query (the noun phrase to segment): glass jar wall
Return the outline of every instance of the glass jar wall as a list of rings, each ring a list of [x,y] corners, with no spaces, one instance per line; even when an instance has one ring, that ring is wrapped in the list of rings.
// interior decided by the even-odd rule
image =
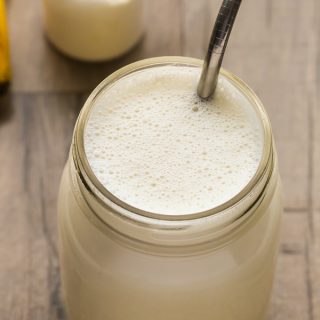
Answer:
[[[86,158],[83,137],[88,117],[98,95],[126,75],[160,65],[186,65],[198,68],[202,61],[186,58],[164,57],[142,61],[124,68],[109,77],[95,90],[86,103],[76,125],[70,156],[62,178],[59,200],[59,217],[61,274],[67,310],[71,320],[85,319],[102,320],[149,319],[183,320],[199,319],[250,320],[263,319],[267,310],[275,267],[282,210],[281,189],[276,153],[269,121],[261,103],[250,89],[240,80],[223,70],[222,75],[235,84],[246,96],[256,110],[264,129],[264,148],[260,165],[252,180],[238,195],[222,205],[209,211],[178,217],[142,212],[117,199],[102,186],[94,175]]]

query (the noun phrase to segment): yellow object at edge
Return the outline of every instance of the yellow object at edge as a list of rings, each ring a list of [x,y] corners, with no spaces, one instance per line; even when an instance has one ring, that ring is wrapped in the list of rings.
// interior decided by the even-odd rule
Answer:
[[[9,47],[8,34],[6,16],[5,5],[4,0],[0,0],[0,85],[9,82],[11,77],[9,58]]]

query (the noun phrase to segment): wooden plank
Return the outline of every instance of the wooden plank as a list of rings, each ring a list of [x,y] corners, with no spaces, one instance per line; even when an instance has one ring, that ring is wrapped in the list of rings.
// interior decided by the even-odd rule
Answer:
[[[311,161],[312,163],[312,169],[310,173],[310,177],[312,185],[312,201],[313,209],[320,211],[320,92],[319,94],[320,77],[319,73],[320,69],[319,64],[320,58],[320,54],[318,51],[319,39],[318,41],[315,41],[315,62],[313,70],[313,98],[311,101],[312,105],[312,109],[310,113],[310,117],[313,121],[312,126],[312,131],[310,137],[310,141],[312,138],[312,147],[311,145],[312,157]],[[318,19],[319,28],[320,30],[320,17]],[[313,36],[318,37],[318,33]]]
[[[10,0],[9,5],[9,21],[11,44],[11,51],[14,77],[12,87],[15,92],[54,92],[58,91],[69,92],[90,91],[110,73],[127,64],[143,58],[162,55],[181,55],[181,0],[176,0],[148,0],[146,11],[146,32],[144,41],[137,46],[134,50],[122,58],[112,62],[90,64],[73,60],[62,55],[49,45],[45,38],[42,25],[41,1],[35,0]],[[166,22],[170,15],[170,23]]]
[[[304,254],[308,237],[309,230],[308,229],[308,222],[306,216],[304,212],[291,212],[289,213],[284,213],[283,218],[282,233],[281,242],[281,246],[280,250],[281,254]]]
[[[312,303],[313,319],[320,319],[320,210],[314,210],[313,213],[313,236],[310,240],[309,251],[310,275],[311,292]]]
[[[315,119],[314,123],[316,124],[315,129],[315,135],[316,133],[315,139],[313,143],[314,147],[313,152],[313,169],[311,173],[312,175],[313,199],[313,208],[317,210],[318,212],[320,209],[320,124],[320,112],[318,109],[318,115],[313,119]],[[316,108],[319,109],[319,105],[317,105]]]
[[[314,89],[316,99],[313,105],[313,111],[312,115],[313,123],[313,135],[310,137],[313,139],[312,152],[312,169],[310,174],[312,193],[310,196],[311,208],[310,217],[309,217],[312,230],[312,234],[310,238],[310,253],[309,257],[311,270],[310,279],[312,287],[312,296],[314,319],[320,319],[320,113],[319,106],[320,96],[318,92],[318,89],[320,78],[316,82],[317,85]],[[319,72],[319,65],[316,70]],[[318,22],[320,27],[320,19]]]
[[[6,109],[7,116],[4,117],[1,112],[0,138],[0,159],[1,163],[0,186],[0,223],[1,227],[0,238],[0,301],[1,319],[7,320],[12,319],[23,319],[28,308],[28,302],[25,295],[20,292],[25,291],[29,279],[26,283],[25,279],[30,269],[28,263],[29,235],[25,227],[28,223],[25,211],[26,196],[24,190],[23,180],[24,172],[24,160],[23,131],[20,123],[23,123],[23,113],[10,107],[18,101],[8,96],[1,98],[1,110]]]
[[[208,11],[209,9],[209,5],[207,0],[200,0],[196,1],[184,0],[182,8],[184,12],[182,24],[183,24],[183,44],[182,42],[183,50],[183,55],[186,56],[198,58],[203,59],[208,46],[209,34],[212,28],[213,20],[211,16]]]
[[[307,93],[310,107],[309,113],[310,121],[309,142],[310,146],[309,150],[310,154],[309,183],[310,184],[309,205],[309,227],[311,231],[309,238],[308,254],[309,264],[309,270],[310,296],[313,319],[320,319],[320,164],[320,111],[319,107],[320,99],[319,89],[320,81],[320,66],[319,41],[320,19],[318,13],[320,9],[320,3],[314,0],[314,23],[313,28],[308,36],[312,41],[313,45],[307,66],[309,74],[309,81],[310,89]]]
[[[60,300],[60,286],[56,239],[56,206],[58,186],[62,169],[67,157],[73,127],[79,107],[79,98],[74,95],[59,94],[41,95],[30,95],[22,94],[13,96],[11,102],[13,111],[12,120],[3,123],[0,127],[0,135],[6,138],[0,140],[0,160],[3,164],[0,179],[0,223],[1,227],[0,238],[0,309],[1,319],[20,320],[43,320],[64,319],[64,315]]]
[[[320,112],[319,108],[320,96],[318,92],[320,81],[319,74],[315,74],[314,88],[313,93],[314,93],[312,107],[312,112],[309,114],[312,119],[312,131],[310,137],[310,141],[312,138],[311,155],[311,168],[309,176],[310,182],[310,203],[309,222],[312,232],[310,236],[309,245],[310,276],[312,305],[314,319],[320,319]],[[315,73],[319,73],[319,65],[314,67]],[[317,48],[317,59],[314,61],[319,61],[319,55]],[[318,21],[320,27],[320,18]],[[318,45],[318,41],[314,42]]]
[[[157,56],[176,55],[182,55],[182,30],[181,26],[182,22],[182,0],[164,0],[160,1],[156,0],[149,0],[145,1],[146,5],[146,25],[145,38],[142,44],[142,48],[135,60]]]
[[[279,257],[277,273],[276,274],[276,280],[274,288],[274,294],[272,298],[272,303],[268,319],[271,320],[305,320],[310,319],[308,305],[308,289],[306,283],[306,272],[307,268],[305,259],[303,255],[291,255],[281,254]]]
[[[268,320],[305,320],[310,319],[310,310],[308,286],[308,261],[306,251],[308,229],[308,225],[304,214],[298,212],[296,213],[287,213],[284,215],[280,250],[271,305]]]
[[[79,98],[74,95],[56,94],[30,96],[24,98],[25,120],[26,133],[25,142],[27,149],[26,169],[27,189],[28,199],[32,205],[33,227],[40,230],[39,238],[44,241],[42,255],[38,255],[41,250],[37,249],[37,255],[40,261],[47,257],[47,268],[35,265],[32,269],[36,276],[41,269],[47,275],[36,282],[45,284],[47,287],[47,291],[48,296],[45,302],[44,314],[39,315],[39,320],[48,317],[49,320],[52,314],[59,319],[63,318],[63,311],[60,296],[60,285],[57,250],[56,227],[56,207],[58,187],[62,170],[68,155],[72,130],[80,103]],[[31,294],[37,294],[41,297],[45,289],[37,290],[38,283],[36,287],[31,290]],[[39,207],[34,210],[35,203]],[[35,316],[30,316],[31,320]]]

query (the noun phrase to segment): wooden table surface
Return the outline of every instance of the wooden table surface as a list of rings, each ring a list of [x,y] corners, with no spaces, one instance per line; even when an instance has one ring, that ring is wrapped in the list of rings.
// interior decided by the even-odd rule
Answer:
[[[62,169],[66,160],[74,124],[79,111],[89,92],[112,71],[128,63],[147,57],[166,55],[178,55],[203,57],[213,23],[222,0],[147,0],[147,31],[143,40],[132,52],[112,63],[91,64],[74,61],[61,55],[48,44],[43,34],[40,0],[9,0],[8,7],[12,61],[14,76],[10,92],[0,98],[0,299],[0,320],[41,320],[66,319],[61,301],[57,249],[56,210],[57,190]],[[320,2],[316,0],[295,1],[291,0],[246,0],[243,4],[231,40],[224,66],[242,78],[256,91],[263,101],[271,119],[277,144],[285,194],[285,209],[281,249],[269,320],[320,320],[320,111],[319,107],[320,65]]]

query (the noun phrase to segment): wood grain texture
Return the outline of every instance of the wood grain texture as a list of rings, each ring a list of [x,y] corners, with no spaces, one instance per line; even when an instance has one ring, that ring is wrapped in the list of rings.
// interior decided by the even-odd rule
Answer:
[[[77,95],[53,94],[15,94],[11,100],[2,101],[2,109],[6,106],[11,108],[11,118],[0,125],[0,134],[6,138],[0,140],[0,151],[2,166],[0,189],[0,220],[1,226],[0,238],[1,242],[0,249],[0,311],[1,319],[10,320],[33,319],[37,320],[54,319],[64,319],[62,305],[60,301],[60,286],[57,253],[56,228],[56,206],[57,190],[61,173],[67,157],[72,131],[81,100]]]
[[[293,213],[285,213],[283,219],[283,224],[280,251],[272,300],[269,316],[269,320],[289,320],[311,319],[310,308],[310,303],[308,277],[307,245],[308,237],[308,227],[304,212],[295,212]]]
[[[40,0],[9,0],[9,22],[11,41],[14,79],[12,89],[15,92],[74,92],[91,91],[106,77],[115,70],[132,62],[145,58],[164,55],[181,55],[181,1],[161,0],[148,0],[146,8],[146,30],[144,38],[132,51],[116,61],[92,64],[73,60],[60,54],[47,40],[42,25],[42,9]],[[170,23],[166,22],[170,11]]]
[[[8,95],[0,97],[0,270],[0,320],[65,320],[61,302],[57,250],[56,227],[56,202],[59,179],[67,156],[74,123],[80,108],[88,93],[104,78],[119,67],[143,58],[164,55],[186,55],[200,58],[204,56],[212,28],[221,0],[147,0],[146,31],[144,38],[131,52],[116,61],[94,64],[78,62],[63,56],[49,45],[44,36],[41,19],[41,0],[9,0],[8,5],[12,60],[14,75],[11,91]],[[272,122],[278,149],[280,166],[286,198],[283,233],[273,297],[268,320],[320,320],[320,110],[319,106],[320,64],[320,3],[316,0],[295,1],[289,0],[245,0],[243,4],[233,32],[224,64],[225,68],[238,75],[254,88],[264,103]]]
[[[320,319],[320,210],[313,211],[314,216],[313,223],[313,235],[309,245],[309,261],[311,289],[312,307],[313,315],[313,319]]]

